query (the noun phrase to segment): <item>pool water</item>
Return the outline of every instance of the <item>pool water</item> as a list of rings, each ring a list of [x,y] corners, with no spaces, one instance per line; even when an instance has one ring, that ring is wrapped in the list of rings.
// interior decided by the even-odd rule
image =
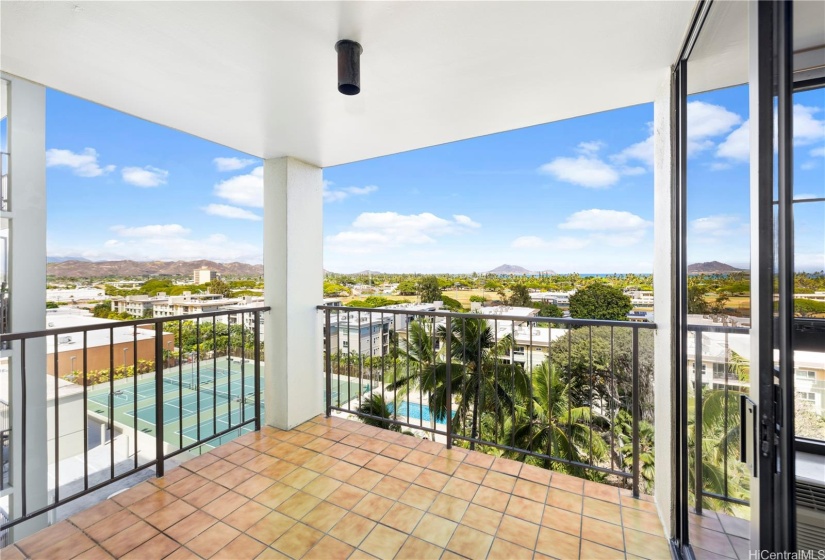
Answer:
[[[411,422],[419,419],[424,422],[430,422],[432,418],[430,408],[426,405],[416,403],[412,403],[405,401],[398,402],[398,416],[408,416]],[[436,419],[438,423],[446,423],[446,418],[442,416]],[[390,402],[388,405],[390,412],[394,412],[394,403]]]

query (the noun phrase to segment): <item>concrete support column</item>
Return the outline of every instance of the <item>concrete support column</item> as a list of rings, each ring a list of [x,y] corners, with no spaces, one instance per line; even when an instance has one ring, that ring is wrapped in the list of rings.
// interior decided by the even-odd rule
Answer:
[[[10,332],[45,331],[46,273],[46,228],[45,87],[20,79],[3,76],[10,81],[9,94],[10,109],[8,114],[10,227],[9,258]],[[11,513],[13,518],[21,517],[23,512],[23,475],[25,471],[26,511],[30,512],[46,505],[48,500],[47,483],[48,464],[47,460],[46,339],[36,339],[26,343],[26,418],[23,418],[21,343],[13,343],[10,359],[10,386],[12,413],[12,481]],[[17,540],[47,526],[46,515],[13,528],[12,538]],[[25,422],[26,444],[23,449],[22,428]],[[25,452],[25,467],[22,461]]]
[[[672,72],[668,69],[663,71],[654,104],[654,304],[657,329],[654,336],[654,391],[655,413],[655,500],[667,539],[671,538],[675,511],[673,467],[674,424],[677,412],[673,406],[673,398],[678,360],[675,351],[679,327],[677,319],[677,248],[678,240],[676,191],[673,187],[675,157],[673,153],[672,133],[675,128],[674,101],[672,94]]]
[[[316,307],[323,301],[323,200],[322,169],[289,157],[264,161],[264,258],[265,304],[271,307],[265,327],[265,423],[281,429],[290,429],[322,412],[324,391],[322,353],[323,330]]]

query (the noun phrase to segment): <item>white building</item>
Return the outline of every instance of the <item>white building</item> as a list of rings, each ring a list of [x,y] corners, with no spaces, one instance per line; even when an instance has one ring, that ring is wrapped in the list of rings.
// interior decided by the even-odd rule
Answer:
[[[154,306],[166,304],[169,299],[164,292],[159,292],[156,296],[140,295],[112,298],[112,310],[118,313],[127,313],[135,317],[140,318],[147,315],[154,316]]]
[[[156,302],[153,306],[153,317],[164,317],[193,314],[217,311],[227,306],[236,304],[241,301],[236,298],[226,298],[219,294],[193,294],[187,291],[180,296],[171,296],[165,301]]]
[[[196,285],[205,284],[210,282],[218,278],[217,272],[206,268],[202,268],[194,270],[193,275],[193,283]]]

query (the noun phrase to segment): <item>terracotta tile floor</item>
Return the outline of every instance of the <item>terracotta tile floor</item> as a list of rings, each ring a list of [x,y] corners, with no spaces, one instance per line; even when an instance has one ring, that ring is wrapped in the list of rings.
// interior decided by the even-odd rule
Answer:
[[[699,560],[733,559],[746,560],[750,558],[749,541],[750,521],[711,511],[705,510],[701,516],[690,513],[690,537],[695,556]]]
[[[472,558],[669,558],[670,552],[651,498],[633,499],[628,492],[501,458],[454,448],[341,419],[318,417],[288,432],[270,428],[237,439],[168,472],[164,478],[146,481],[108,500],[0,551],[3,560],[28,557],[53,559],[118,557],[142,559],[361,558],[433,559]]]

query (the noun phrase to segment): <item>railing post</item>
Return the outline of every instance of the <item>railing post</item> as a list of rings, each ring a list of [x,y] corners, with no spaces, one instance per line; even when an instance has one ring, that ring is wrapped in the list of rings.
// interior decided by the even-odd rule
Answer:
[[[155,426],[156,448],[156,477],[160,478],[164,476],[164,445],[163,398],[164,394],[163,379],[163,366],[162,362],[163,350],[163,323],[159,321],[155,323],[155,405],[156,411]],[[135,369],[134,374],[137,375],[137,364],[135,364]],[[138,398],[136,394],[134,398]]]
[[[260,432],[261,426],[260,397],[260,361],[261,357],[260,334],[260,312],[256,311],[254,314],[254,357],[255,361],[254,370],[254,388],[255,394],[254,398],[255,430]]]
[[[632,383],[633,387],[632,404],[632,415],[633,419],[632,430],[633,465],[632,493],[634,498],[639,498],[640,462],[640,454],[639,425],[641,417],[640,410],[640,398],[639,361],[639,329],[632,326]]]
[[[702,372],[703,335],[701,330],[697,330],[694,334],[695,342],[694,368],[695,370],[695,431],[694,436],[695,454],[695,470],[694,474],[695,498],[695,508],[697,516],[702,514],[703,476],[702,444],[703,432]]]
[[[446,329],[445,344],[446,374],[446,378],[445,382],[446,388],[446,405],[447,409],[446,424],[446,445],[449,450],[452,446],[451,440],[452,428],[452,415],[451,370],[451,340],[452,336],[451,321],[451,317],[447,315],[445,329]],[[432,365],[435,369],[435,364]]]
[[[325,372],[326,394],[326,416],[327,418],[331,416],[332,400],[332,386],[331,377],[332,373],[331,368],[331,314],[330,310],[324,310],[325,322]]]

